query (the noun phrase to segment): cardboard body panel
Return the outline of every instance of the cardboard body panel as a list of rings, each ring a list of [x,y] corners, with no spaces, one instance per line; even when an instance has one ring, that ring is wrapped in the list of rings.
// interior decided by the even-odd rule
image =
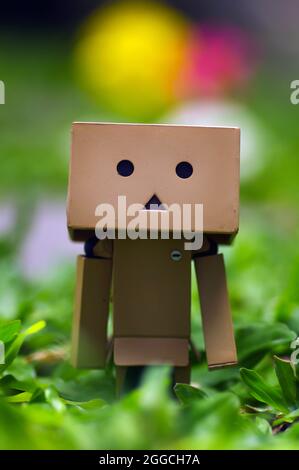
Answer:
[[[144,240],[140,239],[134,240],[114,240],[113,267],[113,324],[115,337],[147,337],[190,338],[190,308],[191,286],[191,251],[184,251],[184,240]],[[180,250],[182,257],[178,262],[171,259],[172,250]]]
[[[105,366],[107,347],[107,323],[109,308],[109,299],[112,271],[112,259],[87,258],[81,255],[77,259],[77,277],[76,284],[75,305],[73,323],[72,348],[71,356],[72,364],[76,367],[88,367],[92,368]]]
[[[163,204],[204,204],[204,229],[205,233],[222,234],[228,241],[230,236],[238,231],[239,201],[239,128],[162,125],[107,124],[101,123],[74,123],[72,130],[72,151],[70,167],[67,216],[69,230],[72,237],[79,240],[85,231],[94,229],[98,219],[95,215],[95,208],[102,203],[110,203],[117,212],[119,194],[126,196],[127,205],[138,203],[145,204],[155,193]],[[192,164],[193,172],[191,178],[183,179],[178,177],[175,170],[177,164],[182,161],[187,161]],[[134,165],[134,173],[128,177],[120,176],[116,169],[118,162],[128,158]],[[131,218],[127,218],[122,223],[125,227]],[[117,219],[115,225],[119,226],[121,222]]]
[[[188,339],[178,338],[127,338],[123,337],[114,339],[114,361],[116,365],[123,366],[151,365],[164,364],[178,366],[187,366],[189,363],[189,344]]]
[[[101,258],[112,258],[113,254],[113,240],[105,239],[103,240],[99,240],[97,244],[95,246],[93,250],[94,256]]]
[[[203,325],[204,336],[208,365],[211,368],[237,363],[237,359],[231,314],[228,296],[223,255],[220,254],[201,258],[195,258],[195,265],[197,277]]]

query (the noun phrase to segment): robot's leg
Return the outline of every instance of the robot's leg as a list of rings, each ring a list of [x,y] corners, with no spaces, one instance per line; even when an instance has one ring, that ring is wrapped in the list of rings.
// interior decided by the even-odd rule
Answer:
[[[190,383],[191,375],[191,367],[189,364],[188,366],[182,367],[175,367],[174,370],[174,384],[179,383],[189,384]]]
[[[140,387],[143,378],[145,373],[148,366],[116,366],[116,386],[117,396],[123,396],[132,391]],[[190,383],[191,369],[190,365],[184,367],[174,367],[171,376],[170,390],[172,395],[172,390],[176,383],[183,383],[188,384]]]
[[[123,396],[132,391],[136,389],[140,386],[147,366],[116,366],[116,386],[117,396]]]

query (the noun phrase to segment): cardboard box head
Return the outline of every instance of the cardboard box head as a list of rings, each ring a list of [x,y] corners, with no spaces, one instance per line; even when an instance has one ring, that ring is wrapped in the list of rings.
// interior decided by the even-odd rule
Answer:
[[[140,203],[145,210],[152,201],[168,206],[172,204],[203,204],[203,228],[205,233],[212,234],[227,243],[238,230],[239,216],[239,148],[240,132],[237,128],[166,125],[119,124],[97,123],[74,123],[72,127],[72,143],[67,206],[67,224],[72,239],[84,239],[93,234],[98,220],[95,211],[99,204],[111,204],[117,212],[118,196],[126,196],[126,205]],[[120,228],[116,217],[115,228]]]

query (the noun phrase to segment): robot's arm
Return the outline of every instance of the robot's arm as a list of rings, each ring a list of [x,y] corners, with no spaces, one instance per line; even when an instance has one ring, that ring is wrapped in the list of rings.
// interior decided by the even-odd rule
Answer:
[[[112,254],[110,255],[104,243],[99,250],[98,245],[91,246],[88,242],[85,246],[86,256],[78,256],[77,263],[76,291],[73,324],[72,347],[71,355],[72,363],[75,367],[88,368],[100,368],[105,367],[107,352],[107,326],[111,283],[112,267]],[[97,255],[105,255],[100,257]]]
[[[231,313],[228,296],[224,260],[222,254],[217,254],[217,246],[212,246],[212,249],[206,253],[204,252],[194,257],[200,301],[207,360],[209,368],[221,367],[236,364],[237,360],[236,350]]]

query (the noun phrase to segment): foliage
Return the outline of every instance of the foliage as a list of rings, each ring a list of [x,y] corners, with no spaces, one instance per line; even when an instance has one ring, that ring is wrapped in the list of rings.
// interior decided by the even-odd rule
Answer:
[[[14,87],[14,93],[0,112],[2,130],[0,179],[2,194],[14,196],[19,209],[15,228],[0,240],[0,340],[5,343],[6,365],[0,365],[0,448],[5,449],[103,449],[119,448],[226,449],[298,449],[299,428],[298,375],[290,366],[291,343],[299,333],[299,292],[298,176],[299,171],[297,125],[294,111],[280,101],[279,89],[273,89],[274,78],[264,84],[262,76],[249,97],[248,105],[266,127],[272,139],[261,173],[241,185],[241,230],[232,248],[224,248],[239,357],[239,367],[209,372],[206,365],[197,294],[194,282],[192,293],[192,327],[193,341],[200,353],[200,360],[192,354],[192,386],[176,385],[177,400],[169,391],[169,371],[166,367],[149,370],[140,389],[121,399],[116,399],[114,371],[110,365],[106,371],[72,369],[68,357],[73,297],[74,265],[62,266],[46,278],[30,281],[23,276],[19,268],[19,249],[26,232],[34,206],[40,195],[65,193],[67,174],[67,147],[69,124],[72,120],[102,119],[102,115],[94,105],[83,99],[71,80],[66,50],[58,51],[57,42],[40,39],[40,46],[9,42],[11,50],[0,51],[1,63],[6,75],[0,78]],[[24,87],[24,80],[30,76],[31,87]]]
[[[235,316],[236,332],[241,369],[231,368],[211,372],[207,370],[199,322],[198,301],[194,290],[192,309],[194,341],[200,352],[200,360],[193,357],[192,386],[178,384],[175,389],[177,400],[169,392],[169,372],[167,368],[154,368],[148,372],[140,389],[121,399],[116,399],[114,372],[111,366],[104,371],[72,369],[68,361],[68,356],[73,293],[74,268],[67,267],[52,278],[29,282],[6,265],[2,272],[0,314],[4,318],[6,308],[14,306],[0,324],[0,339],[5,343],[7,363],[0,368],[1,403],[0,408],[0,448],[82,448],[86,449],[117,448],[196,448],[200,449],[235,448],[297,448],[298,423],[298,381],[286,357],[291,352],[290,344],[296,336],[293,328],[296,322],[287,309],[284,317],[278,307],[286,292],[282,289],[274,305],[270,289],[269,297],[261,293],[261,309],[257,298],[251,303],[251,292],[259,287],[258,272],[264,261],[258,257],[253,261],[257,269],[255,278],[250,276],[250,264],[247,259],[247,273],[251,288],[248,294],[247,285],[239,292],[239,278],[235,277],[244,261],[237,254],[244,241],[241,233],[234,250],[227,253],[229,279]],[[2,297],[11,281],[14,286],[4,302]],[[291,274],[285,286],[286,291],[293,281]],[[257,321],[258,311],[262,317]],[[270,319],[267,309],[271,309]],[[237,302],[240,297],[244,302]]]
[[[296,368],[289,360],[281,359],[274,355],[275,370],[277,383],[271,385],[266,383],[260,375],[256,371],[243,368],[241,370],[241,379],[249,389],[251,395],[258,401],[266,405],[268,407],[256,409],[256,413],[272,415],[272,423],[274,427],[298,421],[299,415],[299,383]]]

